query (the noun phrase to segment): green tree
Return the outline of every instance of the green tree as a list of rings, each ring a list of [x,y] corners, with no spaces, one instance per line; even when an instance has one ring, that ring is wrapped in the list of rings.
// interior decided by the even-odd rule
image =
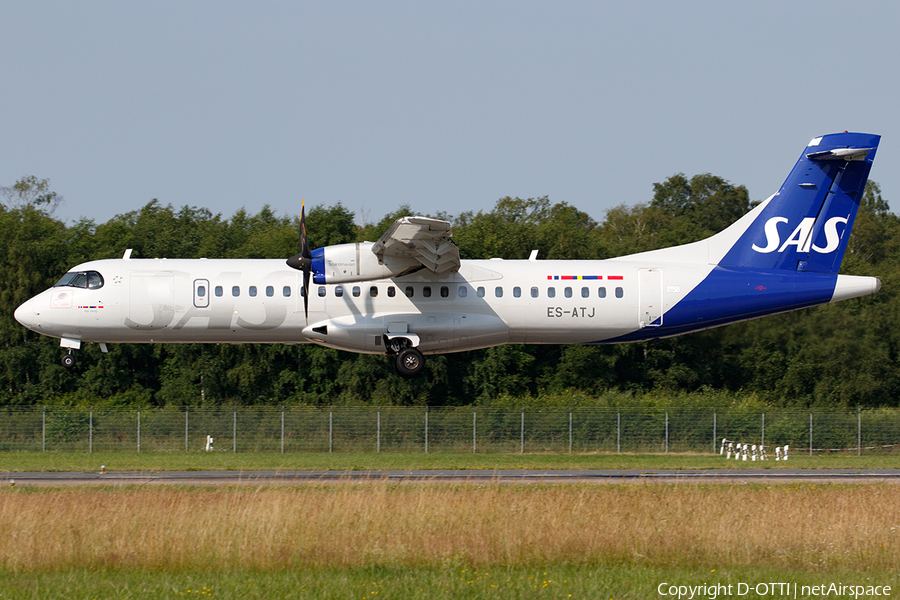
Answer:
[[[49,215],[53,213],[64,198],[50,189],[49,179],[39,179],[32,175],[26,175],[19,179],[13,186],[5,187],[0,187],[0,197],[4,206],[9,210],[32,208],[40,210]]]

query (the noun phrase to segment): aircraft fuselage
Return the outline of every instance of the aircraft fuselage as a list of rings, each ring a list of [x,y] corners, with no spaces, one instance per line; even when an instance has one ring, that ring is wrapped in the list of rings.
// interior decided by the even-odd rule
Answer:
[[[832,301],[837,278],[857,283],[865,294],[877,290],[877,280],[828,274],[764,271],[660,263],[626,258],[599,261],[463,260],[459,271],[443,278],[421,275],[347,284],[310,286],[309,317],[305,318],[301,274],[285,265],[283,260],[221,260],[121,259],[93,261],[76,266],[70,272],[100,273],[103,287],[92,289],[62,285],[43,291],[16,310],[16,318],[35,332],[73,342],[127,343],[316,343],[352,352],[385,353],[385,335],[416,335],[423,354],[462,351],[502,344],[606,343],[663,337]],[[710,279],[722,280],[700,296],[692,293]],[[693,296],[697,311],[689,308]]]

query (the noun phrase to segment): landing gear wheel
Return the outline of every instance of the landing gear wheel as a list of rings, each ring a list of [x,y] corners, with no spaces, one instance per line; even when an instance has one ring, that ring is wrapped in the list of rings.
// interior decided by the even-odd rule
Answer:
[[[75,367],[76,362],[74,354],[70,354],[63,355],[61,362],[62,366],[68,369]]]
[[[420,373],[424,366],[424,357],[421,352],[414,348],[410,347],[402,350],[397,354],[396,358],[395,367],[398,374],[402,377],[409,379],[415,377]]]

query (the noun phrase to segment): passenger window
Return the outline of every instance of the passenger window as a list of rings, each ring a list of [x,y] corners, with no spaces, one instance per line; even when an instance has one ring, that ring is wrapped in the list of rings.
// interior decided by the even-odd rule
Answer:
[[[273,297],[274,295],[274,287],[272,286],[267,286],[266,289],[266,296],[269,297]]]
[[[426,285],[423,289],[423,295],[426,299],[427,298],[431,296],[431,287]]]
[[[396,290],[394,286],[389,286],[387,290],[387,293],[388,297],[395,297],[396,293]]]
[[[251,297],[255,297],[257,294],[257,290],[256,286],[250,286],[249,289],[249,294]]]
[[[499,286],[498,285],[495,289],[495,297],[500,298],[503,296],[503,288]]]
[[[621,298],[624,296],[624,292],[623,288],[619,287],[618,286],[615,290],[615,294],[616,298]]]
[[[202,285],[201,285],[197,287],[197,293],[198,297],[202,298],[206,296],[206,287]]]
[[[233,286],[232,289],[232,296],[237,297],[239,297],[240,293],[240,287],[238,286]]]
[[[549,298],[555,298],[556,292],[555,288],[551,287],[550,286],[547,290],[548,299]]]
[[[354,286],[352,289],[352,293],[353,297],[359,297],[361,293],[361,290],[359,286]]]
[[[485,288],[483,287],[478,287],[477,290],[477,297],[481,298],[485,296]]]
[[[517,286],[513,288],[513,294],[515,298],[520,298],[521,296],[521,288]]]
[[[598,288],[598,294],[599,298],[605,298],[606,296],[606,289],[605,287],[602,287]]]
[[[584,298],[588,298],[590,294],[589,292],[589,288],[585,287],[584,286],[581,290],[581,296]]]
[[[568,287],[564,288],[564,294],[566,298],[571,298],[573,294],[572,289],[571,287]]]
[[[460,286],[458,289],[458,297],[463,298],[467,297],[467,287],[465,286]]]
[[[407,286],[405,289],[405,295],[411,299],[414,295],[414,290],[413,286]]]
[[[344,292],[343,291],[343,286],[339,285],[335,287],[334,292],[336,297],[342,297]]]
[[[214,288],[214,292],[217,297],[222,297],[224,292],[223,291],[223,287],[221,286],[217,286]]]
[[[291,295],[291,288],[288,286],[284,286],[283,289],[283,296],[286,297],[290,297]],[[301,290],[302,292],[302,287]]]
[[[319,286],[317,292],[319,297],[325,297],[326,295],[326,288],[323,286]]]
[[[370,297],[377,297],[378,295],[378,290],[377,286],[371,286],[369,292]]]
[[[448,298],[449,296],[449,287],[447,286],[442,286],[440,290],[440,294],[442,298]]]
[[[537,287],[532,287],[530,293],[532,298],[538,298],[539,296],[539,288]]]

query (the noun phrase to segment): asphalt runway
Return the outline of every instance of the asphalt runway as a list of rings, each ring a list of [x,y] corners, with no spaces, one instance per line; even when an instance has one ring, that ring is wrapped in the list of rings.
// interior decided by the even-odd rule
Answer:
[[[222,485],[270,485],[274,484],[301,485],[378,482],[399,483],[506,484],[572,484],[576,483],[611,484],[670,484],[674,483],[695,484],[784,483],[866,483],[877,482],[900,483],[900,469],[853,470],[849,469],[777,469],[659,470],[655,471],[635,470],[407,470],[369,471],[182,471],[46,472],[9,472],[0,474],[0,485],[52,486],[103,485],[172,485],[195,486]]]

